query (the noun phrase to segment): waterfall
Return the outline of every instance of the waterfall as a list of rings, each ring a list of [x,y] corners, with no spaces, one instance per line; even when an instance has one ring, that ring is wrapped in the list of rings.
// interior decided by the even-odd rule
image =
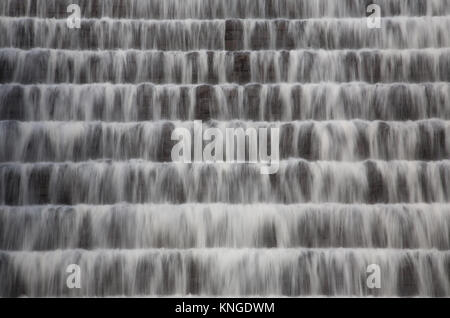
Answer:
[[[209,49],[213,50],[234,49],[248,50],[257,49],[291,49],[309,47],[328,49],[369,48],[403,48],[448,47],[450,43],[447,33],[450,28],[450,16],[443,17],[387,18],[382,20],[383,29],[376,33],[365,27],[366,18],[332,19],[279,20],[250,19],[226,20],[222,19],[212,20],[140,20],[101,18],[103,19],[83,19],[80,26],[89,32],[77,33],[66,27],[66,19],[14,18],[4,18],[0,23],[0,32],[5,35],[0,40],[0,45],[7,47],[31,48],[33,47],[67,49],[139,49],[190,50]],[[225,26],[228,32],[232,32],[232,39],[225,38]]]
[[[0,297],[101,296],[450,296],[450,36],[450,0],[372,0],[382,11],[379,30],[367,28],[366,0],[1,0],[0,5],[0,203]],[[205,161],[194,159],[187,163],[172,161],[173,133],[181,128],[195,136],[198,122],[203,132],[212,129],[225,135],[230,128],[279,130],[279,169],[273,174],[261,174],[262,162],[250,162],[251,148],[244,150],[245,163],[232,160]],[[81,288],[68,289],[66,268],[75,263],[81,270]],[[76,3],[81,9],[80,29],[67,27],[67,6]],[[381,289],[367,286],[367,266],[376,264],[381,270]],[[200,138],[199,145],[204,148],[210,141]],[[216,142],[226,148],[226,139]]]
[[[15,277],[14,282],[11,278],[2,286],[2,290],[10,295],[26,294],[33,296],[42,295],[63,296],[80,294],[78,290],[70,294],[64,287],[65,273],[59,269],[76,262],[84,269],[85,275],[81,283],[86,289],[83,295],[94,296],[129,295],[184,295],[188,294],[203,295],[260,295],[264,296],[283,295],[297,296],[306,295],[347,295],[352,292],[361,295],[371,295],[361,281],[360,268],[365,268],[367,264],[376,263],[386,269],[385,296],[409,296],[418,294],[443,296],[447,294],[450,287],[447,279],[439,279],[447,276],[450,255],[448,251],[379,249],[370,250],[350,249],[221,249],[178,249],[90,250],[57,250],[49,252],[1,252],[0,257],[3,264],[0,274]],[[47,264],[43,269],[39,264]],[[39,284],[40,280],[48,283]],[[400,291],[397,286],[404,286]],[[436,284],[430,285],[431,280]]]
[[[278,51],[272,50],[250,51],[206,51],[113,50],[91,51],[76,50],[40,49],[23,50],[12,48],[0,51],[0,63],[6,71],[0,75],[0,83],[14,82],[27,84],[38,83],[52,84],[61,82],[82,84],[102,82],[125,83],[138,83],[148,81],[156,83],[173,83],[182,84],[197,83],[256,82],[264,83],[287,82],[314,82],[331,81],[340,82],[365,81],[370,83],[385,82],[393,82],[450,81],[450,48],[434,48],[407,50],[388,49],[384,50],[363,49],[359,50],[303,50]]]
[[[293,159],[280,162],[280,169],[276,175],[270,176],[260,174],[259,164],[203,163],[162,163],[139,160],[124,161],[96,161],[53,163],[44,162],[34,163],[0,163],[0,204],[38,204],[48,202],[58,204],[67,204],[87,203],[98,204],[122,202],[206,202],[253,203],[261,201],[285,203],[308,202],[335,202],[356,203],[369,201],[374,202],[398,203],[403,202],[449,202],[450,160],[436,161],[427,163],[416,161],[362,161],[358,162],[312,161]]]
[[[364,121],[360,120],[346,121],[313,121],[269,122],[212,121],[203,124],[204,130],[210,127],[218,128],[225,134],[226,128],[234,127],[253,128],[280,128],[280,158],[285,159],[297,157],[313,160],[330,160],[357,161],[370,158],[377,159],[434,160],[450,158],[450,121],[430,120],[399,122],[393,121]],[[167,147],[171,149],[176,143],[169,138],[177,127],[185,127],[193,132],[193,122],[173,122],[160,120],[156,122],[107,123],[103,122],[64,122],[46,121],[32,122],[0,121],[0,148],[5,150],[0,156],[0,161],[6,162],[21,161],[29,162],[50,161],[84,161],[92,159],[103,159],[126,160],[132,158],[138,158],[154,161],[171,161]]]
[[[11,0],[4,0],[0,6],[0,14],[9,16],[52,17],[67,18],[66,8],[69,4],[78,3],[85,17],[100,17],[146,19],[190,19],[245,18],[289,18],[356,17],[360,18],[362,14],[366,12],[367,1],[341,0],[207,0],[129,0],[125,3],[117,0],[25,0],[21,1]],[[385,16],[433,16],[450,14],[450,0],[374,0],[370,2],[381,6]]]
[[[450,206],[445,204],[334,204],[303,204],[281,205],[271,204],[235,205],[213,203],[215,204],[182,204],[178,205],[162,204],[72,205],[2,206],[0,210],[2,250],[43,250],[87,248],[91,249],[108,248],[134,249],[157,248],[204,248],[211,247],[244,248],[270,247],[287,248],[305,247],[310,248],[350,247],[395,248],[435,249],[446,250],[450,249]]]
[[[340,120],[357,118],[371,120],[418,120],[430,118],[450,119],[450,84],[443,82],[415,83],[370,84],[361,82],[355,83],[336,83],[328,82],[318,84],[298,83],[261,84],[257,83],[240,85],[232,84],[210,85],[203,84],[179,85],[157,85],[149,83],[134,84],[91,84],[87,85],[67,84],[0,84],[0,120],[23,120],[28,121],[51,120],[63,121],[78,120],[120,122],[155,120],[181,120],[210,119],[225,120],[236,119],[260,121],[299,120]]]

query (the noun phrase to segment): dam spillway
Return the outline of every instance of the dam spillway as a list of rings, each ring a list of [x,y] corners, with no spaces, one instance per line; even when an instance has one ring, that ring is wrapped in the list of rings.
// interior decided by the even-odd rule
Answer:
[[[369,29],[366,24],[366,0],[0,0],[0,219],[0,297],[99,296],[450,296],[450,36],[450,0],[372,0],[382,8],[381,28]],[[280,130],[278,172],[270,175],[260,174],[260,163],[202,162],[181,163],[172,161],[173,131],[180,127],[192,132],[199,119],[203,128],[276,128]],[[66,268],[71,263],[81,268],[81,288],[68,289]],[[381,271],[381,288],[371,289],[366,283],[368,265],[377,264]],[[81,9],[80,28],[67,28],[67,7],[75,2]]]

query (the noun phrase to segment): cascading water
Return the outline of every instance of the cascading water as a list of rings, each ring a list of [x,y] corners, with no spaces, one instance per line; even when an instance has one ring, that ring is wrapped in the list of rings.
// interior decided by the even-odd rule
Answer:
[[[450,36],[450,0],[372,0],[382,9],[381,29],[369,29],[366,25],[366,0],[0,0],[0,223],[0,296],[116,296],[157,295],[386,296],[450,296]],[[260,163],[201,162],[181,163],[171,161],[172,131],[182,127],[194,132],[194,120],[202,120],[203,128],[279,128],[280,169],[273,175],[260,174]],[[82,272],[81,289],[68,289],[65,268],[70,264],[78,264]],[[82,16],[80,29],[69,29],[66,24],[68,4],[80,4]],[[368,265],[377,264],[381,271],[381,289],[371,289],[366,284]]]

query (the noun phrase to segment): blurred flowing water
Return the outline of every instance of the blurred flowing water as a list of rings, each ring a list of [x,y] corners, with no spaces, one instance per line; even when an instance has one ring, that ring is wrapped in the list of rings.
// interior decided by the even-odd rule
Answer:
[[[381,29],[369,29],[366,24],[366,0],[0,0],[0,227],[0,296],[128,296],[189,295],[228,296],[450,296],[450,36],[450,0],[374,0],[382,9]],[[261,175],[259,163],[195,162],[187,164],[171,162],[172,132],[181,126],[193,132],[194,120],[203,120],[203,128],[280,128],[280,170],[274,175]],[[68,29],[66,7],[74,2],[81,6],[81,29]],[[81,289],[68,289],[66,266],[77,263],[81,269]],[[381,268],[381,289],[369,289],[366,270],[371,263]]]

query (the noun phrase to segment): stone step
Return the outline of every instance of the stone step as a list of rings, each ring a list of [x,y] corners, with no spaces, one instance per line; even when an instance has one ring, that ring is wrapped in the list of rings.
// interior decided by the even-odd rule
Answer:
[[[149,249],[145,250],[63,250],[48,252],[0,252],[0,296],[6,297],[19,296],[118,296],[155,295],[266,296],[405,296],[450,296],[450,252],[433,250],[361,249],[191,249],[185,250]],[[67,279],[66,268],[71,264],[79,264],[81,273],[81,288],[68,289],[66,283]],[[373,263],[382,271],[381,288],[368,289],[367,283],[367,267]]]
[[[118,122],[157,120],[207,120],[211,119],[224,120],[234,119],[263,121],[320,120],[339,120],[359,118],[369,120],[415,120],[431,118],[450,119],[450,84],[442,82],[413,84],[409,83],[373,84],[359,82],[351,83],[329,83],[306,84],[292,83],[239,85],[235,84],[207,85],[156,85],[151,83],[133,84],[99,84],[79,85],[75,84],[37,85],[0,84],[0,120],[46,121],[51,120],[64,121],[77,120]]]
[[[231,82],[242,83],[255,82],[262,83],[285,82],[314,82],[333,81],[340,82],[365,81],[370,83],[387,82],[403,82],[450,81],[450,48],[441,49],[397,50],[334,50],[248,51],[231,52],[223,51],[194,51],[190,52],[172,51],[139,51],[135,50],[95,51],[79,51],[44,49],[21,50],[17,49],[0,49],[0,65],[5,71],[0,74],[0,83],[96,83],[100,82],[129,83],[153,82],[158,83],[227,83]]]
[[[0,4],[0,15],[11,16],[35,16],[51,18],[68,18],[67,7],[71,4],[76,4],[80,6],[82,16],[97,18],[101,17],[151,19],[211,19],[234,18],[288,18],[292,19],[330,17],[361,17],[366,15],[367,6],[372,3],[380,6],[383,16],[408,16],[441,15],[450,14],[450,0],[374,0],[369,2],[365,0],[234,0],[20,0],[3,0]]]
[[[220,144],[224,152],[228,144],[227,130],[232,129],[238,137],[240,132],[244,138],[236,137],[237,149],[243,145],[246,159],[250,160],[250,144],[260,145],[258,132],[262,129],[267,129],[267,139],[269,139],[273,129],[279,129],[279,159],[302,158],[310,160],[324,160],[357,161],[368,159],[395,160],[440,160],[450,158],[450,122],[435,119],[414,122],[372,121],[309,121],[287,122],[247,122],[243,121],[223,122],[177,122],[165,121],[132,123],[74,122],[30,122],[0,121],[0,149],[4,149],[0,156],[0,162],[17,161],[35,162],[44,161],[84,161],[92,159],[109,159],[116,160],[141,159],[155,161],[172,161],[171,151],[179,141],[170,139],[177,130],[186,128],[192,137],[200,126],[203,133],[212,128],[220,130],[223,141],[215,140],[216,145]],[[200,144],[202,151],[211,141],[203,140]],[[255,137],[250,138],[252,131]]]
[[[272,162],[272,174],[264,174],[263,166],[267,169],[267,164],[235,163],[209,163],[205,162],[185,163],[161,163],[138,160],[122,161],[99,161],[54,163],[0,163],[0,204],[11,205],[54,204],[109,204],[122,202],[139,203],[190,203],[199,202],[210,203],[214,202],[235,203],[318,203],[329,202],[352,203],[391,203],[450,202],[450,160],[432,162],[416,161],[367,161],[361,162],[311,161],[293,159],[279,162]]]
[[[146,204],[140,205],[119,204],[115,205],[85,205],[65,206],[53,205],[31,206],[0,206],[0,250],[22,250],[27,251],[83,248],[88,249],[114,248],[119,249],[164,248],[199,248],[214,247],[243,248],[279,248],[314,247],[328,248],[332,247],[373,248],[414,248],[450,250],[450,204],[396,204],[392,205],[340,204],[296,204],[292,205],[270,204],[239,205],[217,204],[188,204],[182,205],[160,204]]]

